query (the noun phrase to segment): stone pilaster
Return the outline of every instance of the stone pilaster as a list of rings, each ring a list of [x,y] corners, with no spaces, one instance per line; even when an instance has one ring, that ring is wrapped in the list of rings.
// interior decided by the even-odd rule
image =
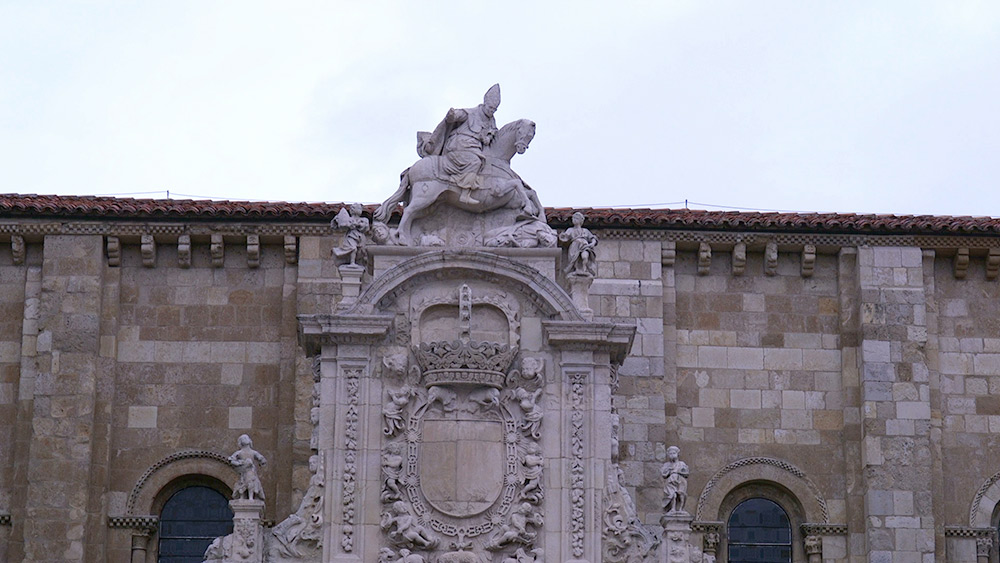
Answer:
[[[90,502],[90,477],[93,449],[93,427],[99,365],[101,308],[104,261],[103,252],[104,241],[102,236],[48,236],[45,237],[37,343],[37,371],[34,382],[33,409],[33,431],[29,444],[31,464],[27,468],[24,534],[24,561],[83,561],[85,556],[84,540]]]
[[[927,338],[922,249],[914,247],[861,247],[858,251],[858,274],[860,290],[860,346],[859,363],[862,410],[861,459],[865,493],[865,527],[868,560],[875,562],[916,561],[932,562],[935,558],[935,520],[933,515],[932,478],[933,463],[930,384],[925,352]]]

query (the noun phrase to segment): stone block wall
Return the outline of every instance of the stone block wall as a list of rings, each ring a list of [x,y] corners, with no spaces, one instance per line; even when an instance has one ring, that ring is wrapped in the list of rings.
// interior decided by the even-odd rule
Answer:
[[[802,246],[784,245],[770,263],[761,244],[747,249],[735,268],[733,243],[700,244],[631,233],[598,231],[598,274],[590,289],[589,304],[597,321],[633,323],[637,329],[630,355],[618,370],[613,403],[621,421],[618,459],[642,522],[656,527],[661,511],[661,469],[668,445],[677,444],[692,469],[687,510],[697,514],[701,492],[707,493],[698,520],[705,525],[725,517],[740,499],[755,492],[795,500],[795,523],[815,526],[796,530],[797,554],[804,558],[805,535],[821,534],[824,561],[969,561],[1000,497],[1000,284],[989,277],[985,257],[974,254],[957,277],[953,251],[906,246],[827,246],[804,268]],[[127,560],[132,531],[108,528],[108,516],[123,514],[133,488],[150,468],[182,450],[231,453],[238,435],[247,432],[271,462],[265,471],[266,518],[278,520],[294,510],[309,479],[313,373],[297,339],[298,315],[331,312],[341,293],[341,276],[330,257],[341,236],[296,236],[293,255],[274,237],[262,244],[259,265],[249,266],[245,236],[226,235],[223,262],[214,261],[207,236],[193,241],[189,266],[179,257],[175,238],[157,239],[152,265],[136,238],[121,245],[119,266],[108,264],[108,238],[101,235],[47,235],[28,242],[22,259],[0,244],[0,513],[10,512],[12,525],[0,524],[0,560],[55,561]]]

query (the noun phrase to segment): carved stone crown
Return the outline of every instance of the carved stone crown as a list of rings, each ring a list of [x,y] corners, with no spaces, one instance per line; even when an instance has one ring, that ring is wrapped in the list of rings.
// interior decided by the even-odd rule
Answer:
[[[452,341],[440,341],[428,343],[420,343],[419,347],[415,347],[414,352],[423,374],[423,382],[426,387],[445,384],[483,384],[502,389],[510,365],[518,351],[516,346],[512,348],[505,344],[490,342],[480,342],[463,339]]]

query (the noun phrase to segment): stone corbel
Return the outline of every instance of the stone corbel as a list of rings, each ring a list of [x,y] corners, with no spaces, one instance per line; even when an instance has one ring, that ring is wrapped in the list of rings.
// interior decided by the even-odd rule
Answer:
[[[26,248],[23,236],[19,235],[11,235],[11,246],[13,258],[13,263],[16,265],[20,265],[24,263],[26,252]]]
[[[221,268],[224,264],[224,243],[222,234],[216,233],[211,235],[210,249],[211,263],[214,268]]]
[[[764,256],[764,273],[768,276],[773,276],[777,274],[778,256],[777,244],[773,241],[771,241],[766,244]]]
[[[178,266],[186,269],[191,267],[191,242],[190,235],[185,234],[178,237],[177,255],[178,259]]]
[[[119,267],[121,264],[121,246],[119,237],[108,236],[106,242],[106,250],[108,262],[108,266],[113,267]]]
[[[801,277],[812,277],[814,272],[816,257],[816,245],[806,244],[803,249],[801,261]]]
[[[156,244],[153,235],[145,234],[140,238],[141,246],[142,265],[147,268],[151,268],[155,267],[156,261]]]
[[[986,260],[986,280],[995,280],[1000,274],[1000,248],[990,248]]]
[[[661,265],[664,267],[673,267],[676,259],[676,243],[673,241],[663,241],[661,244]]]
[[[711,264],[712,252],[711,246],[706,242],[702,242],[699,244],[698,255],[698,267],[697,271],[699,275],[705,275],[709,274]]]
[[[286,235],[284,238],[284,253],[286,264],[293,265],[297,263],[297,238],[293,235]]]
[[[954,277],[957,279],[965,279],[969,262],[969,249],[966,247],[962,247],[957,249],[954,261]]]
[[[255,234],[249,234],[247,237],[247,264],[249,268],[257,268],[260,264],[260,246],[259,235]]]
[[[734,276],[741,276],[745,273],[746,261],[746,244],[742,242],[738,242],[734,246],[732,253],[732,272]]]

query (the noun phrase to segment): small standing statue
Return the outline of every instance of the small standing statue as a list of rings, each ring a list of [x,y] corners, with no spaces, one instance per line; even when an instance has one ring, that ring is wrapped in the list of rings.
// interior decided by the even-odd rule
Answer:
[[[238,445],[240,449],[227,458],[229,462],[240,475],[234,487],[233,494],[234,499],[264,500],[265,497],[258,474],[259,468],[266,464],[266,460],[263,455],[253,449],[252,441],[246,433],[238,437]]]
[[[568,263],[564,271],[569,275],[578,276],[595,277],[597,273],[596,268],[596,255],[595,248],[598,243],[597,237],[589,230],[582,226],[585,218],[581,212],[575,212],[572,217],[573,226],[559,235],[559,240],[564,243],[568,243]]]
[[[358,255],[364,253],[365,234],[370,230],[370,221],[362,216],[363,206],[359,203],[354,203],[348,208],[342,208],[333,221],[331,226],[339,230],[347,230],[347,233],[340,246],[333,251],[335,256],[340,259],[346,259],[349,266],[357,266],[357,260],[364,257]]]
[[[676,446],[670,446],[667,450],[667,461],[661,466],[661,475],[664,479],[664,501],[664,512],[668,513],[675,512],[683,512],[687,497],[687,482],[690,471],[687,464],[678,458],[680,449]]]

